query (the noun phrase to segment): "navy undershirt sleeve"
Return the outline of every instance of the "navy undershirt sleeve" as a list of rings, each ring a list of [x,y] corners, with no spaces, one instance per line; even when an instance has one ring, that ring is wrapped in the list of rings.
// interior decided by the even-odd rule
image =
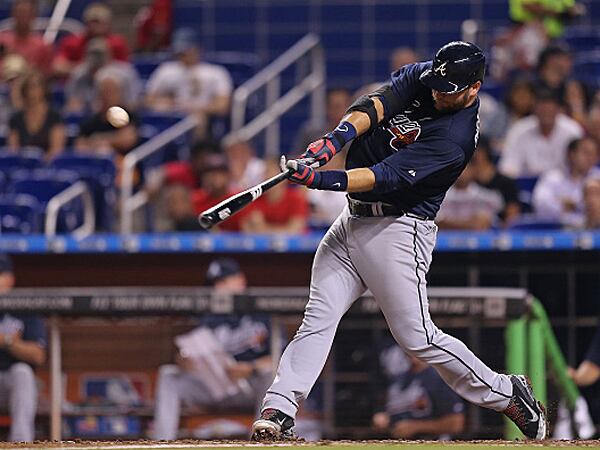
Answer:
[[[585,358],[585,360],[589,361],[599,366],[600,366],[600,327],[596,333],[589,348],[588,349]]]

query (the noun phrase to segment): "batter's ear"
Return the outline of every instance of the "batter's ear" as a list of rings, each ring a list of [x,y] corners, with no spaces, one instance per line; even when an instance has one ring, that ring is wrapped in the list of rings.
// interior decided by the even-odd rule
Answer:
[[[474,93],[478,93],[482,85],[482,82],[480,81],[476,81],[475,83],[471,85],[471,90],[472,88]]]

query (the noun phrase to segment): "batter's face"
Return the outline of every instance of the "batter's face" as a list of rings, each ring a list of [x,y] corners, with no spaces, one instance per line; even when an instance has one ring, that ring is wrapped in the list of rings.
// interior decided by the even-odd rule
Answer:
[[[452,94],[448,94],[440,91],[432,90],[432,95],[434,102],[434,106],[438,111],[449,112],[457,111],[465,108],[471,105],[474,101],[481,86],[481,82],[477,80],[477,82],[460,92]]]

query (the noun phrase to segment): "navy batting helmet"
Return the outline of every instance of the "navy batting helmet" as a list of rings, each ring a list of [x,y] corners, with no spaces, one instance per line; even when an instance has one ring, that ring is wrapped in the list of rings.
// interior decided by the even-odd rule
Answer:
[[[472,43],[461,41],[453,41],[440,48],[436,54],[433,61],[432,68],[427,70],[421,74],[420,79],[423,84],[434,90],[450,94],[460,92],[477,81],[483,81],[485,69],[485,57],[481,49]]]

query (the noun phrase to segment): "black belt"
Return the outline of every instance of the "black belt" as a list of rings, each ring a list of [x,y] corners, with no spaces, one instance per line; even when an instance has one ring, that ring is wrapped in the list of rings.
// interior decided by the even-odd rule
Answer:
[[[359,202],[352,199],[348,199],[348,204],[351,215],[362,217],[376,217],[391,216],[400,217],[404,216],[422,220],[431,220],[427,217],[418,215],[408,212],[406,212],[392,205],[386,204],[380,202],[372,203]]]

